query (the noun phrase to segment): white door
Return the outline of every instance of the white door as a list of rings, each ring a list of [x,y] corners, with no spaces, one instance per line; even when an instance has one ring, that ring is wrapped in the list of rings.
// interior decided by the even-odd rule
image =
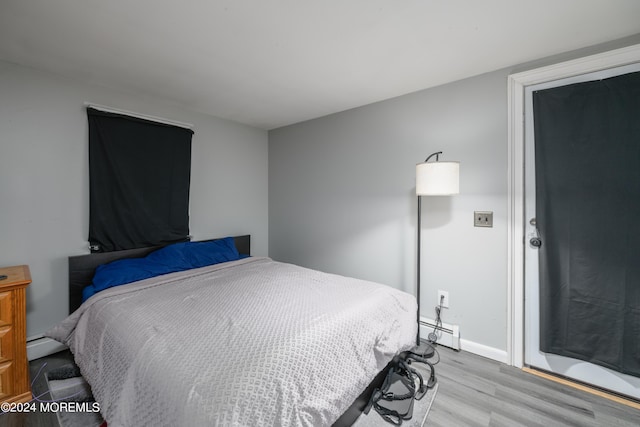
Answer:
[[[533,123],[532,93],[537,90],[581,82],[601,79],[640,70],[640,64],[634,64],[629,66],[621,67],[527,87],[525,91],[525,246],[525,364],[629,396],[640,399],[640,378],[620,373],[601,366],[583,361],[548,353],[544,353],[539,350],[539,307],[538,262],[537,248],[530,243],[530,239],[537,237],[535,225],[535,165]]]

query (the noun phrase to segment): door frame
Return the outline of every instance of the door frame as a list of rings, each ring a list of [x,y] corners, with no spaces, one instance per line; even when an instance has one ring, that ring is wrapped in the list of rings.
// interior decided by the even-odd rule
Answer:
[[[525,201],[524,157],[525,149],[525,87],[630,64],[640,62],[640,44],[627,47],[510,75],[507,80],[508,90],[508,145],[507,149],[508,163],[508,187],[507,202],[508,212],[507,225],[508,229],[507,298],[507,363],[520,368],[524,367],[524,334],[525,330],[524,315],[524,264],[525,230],[524,205]]]

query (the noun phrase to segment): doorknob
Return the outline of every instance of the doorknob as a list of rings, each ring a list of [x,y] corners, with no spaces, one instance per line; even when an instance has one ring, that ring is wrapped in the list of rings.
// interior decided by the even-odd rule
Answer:
[[[530,239],[530,243],[533,247],[537,248],[541,247],[542,243],[537,225],[537,222],[535,217],[534,217],[529,220],[530,225],[534,227],[535,235],[535,236]]]

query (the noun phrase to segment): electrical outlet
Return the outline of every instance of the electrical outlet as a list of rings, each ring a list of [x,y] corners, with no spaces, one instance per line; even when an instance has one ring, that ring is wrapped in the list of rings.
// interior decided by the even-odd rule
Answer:
[[[474,227],[493,227],[493,211],[474,211]]]
[[[438,290],[438,297],[437,306],[442,305],[442,308],[449,308],[449,292],[447,291]]]

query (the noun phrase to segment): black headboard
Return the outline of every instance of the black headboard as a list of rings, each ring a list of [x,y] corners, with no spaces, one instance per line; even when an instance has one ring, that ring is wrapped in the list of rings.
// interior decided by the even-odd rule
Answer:
[[[140,258],[145,256],[151,252],[163,246],[150,247],[85,255],[75,256],[69,257],[69,313],[73,312],[82,304],[82,292],[83,288],[91,283],[96,269],[99,265],[126,258]],[[241,255],[250,255],[250,235],[234,236],[235,245]]]

